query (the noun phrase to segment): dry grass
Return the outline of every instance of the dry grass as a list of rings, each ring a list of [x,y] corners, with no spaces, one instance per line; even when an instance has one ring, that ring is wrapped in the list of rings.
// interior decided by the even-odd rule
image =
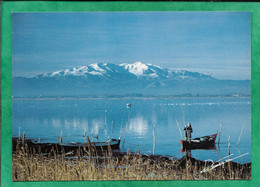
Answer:
[[[198,162],[193,162],[188,159],[172,160],[159,157],[146,156],[139,153],[134,153],[130,154],[128,150],[124,155],[116,155],[110,150],[106,151],[102,150],[102,154],[98,155],[96,149],[89,146],[85,149],[79,149],[74,157],[66,157],[67,154],[63,151],[58,154],[57,150],[54,147],[48,154],[44,155],[41,151],[28,147],[25,143],[21,145],[17,144],[16,151],[13,152],[12,165],[13,181],[67,181],[90,180],[232,180],[251,179],[251,166],[247,167],[243,166],[239,169],[235,168],[233,164],[225,165],[225,167],[220,167],[205,173],[199,173],[204,169],[205,165]]]

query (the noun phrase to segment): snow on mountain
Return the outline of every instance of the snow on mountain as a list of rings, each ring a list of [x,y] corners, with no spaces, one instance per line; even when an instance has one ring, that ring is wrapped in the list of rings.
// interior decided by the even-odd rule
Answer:
[[[39,75],[30,78],[22,77],[13,77],[13,95],[19,97],[37,97],[41,95],[50,96],[71,96],[98,95],[102,96],[112,94],[126,95],[131,94],[138,94],[147,95],[151,94],[156,95],[167,95],[171,94],[176,95],[189,94],[196,95],[235,94],[233,93],[246,94],[250,94],[250,81],[234,81],[230,80],[224,81],[216,79],[210,76],[199,73],[182,70],[176,70],[165,68],[150,64],[145,64],[140,62],[136,62],[131,64],[122,64],[118,65],[110,63],[96,63],[85,66],[77,67]]]
[[[136,62],[132,64],[120,64],[119,66],[125,67],[124,68],[124,69],[138,77],[146,77],[155,78],[159,77],[166,76],[166,68],[164,68],[164,69],[156,65],[149,64],[145,64],[141,62]]]
[[[51,73],[50,77],[51,76],[52,77],[58,75],[60,75],[62,71],[60,71],[62,70]],[[44,74],[44,77],[47,77],[48,75],[49,74]]]
[[[95,71],[99,72],[106,73],[106,71],[104,69],[100,68],[98,64],[96,63],[92,64],[90,64],[90,68],[91,66]],[[103,63],[103,65],[104,65],[104,64]]]
[[[50,77],[65,76],[71,75],[76,76],[80,76],[84,75],[88,72],[88,68],[87,66],[83,66],[79,68],[66,69],[66,70],[55,71],[57,72],[43,74],[43,77]]]
[[[129,64],[121,64],[118,66],[122,66],[131,73],[137,76],[141,76],[145,74],[144,73],[148,68],[148,66],[147,65],[140,62],[135,62],[137,63]]]
[[[49,77],[66,76],[83,76],[87,77],[87,74],[96,75],[101,76],[106,73],[106,71],[98,66],[98,64],[92,64],[88,66],[83,66],[78,68],[74,68],[70,69],[62,70],[51,73],[44,74],[43,77]]]
[[[162,69],[161,67],[157,65],[147,64],[149,66],[153,66],[157,68]]]
[[[93,71],[87,73],[94,75],[103,76],[103,74],[99,72]]]
[[[76,68],[69,69],[63,70],[58,71],[41,75],[43,77],[55,77],[57,78],[65,76],[80,76],[89,77],[89,75],[94,76],[114,78],[126,78],[133,77],[139,78],[158,79],[195,79],[200,78],[213,79],[210,76],[195,72],[191,72],[183,70],[173,70],[166,68],[162,68],[159,66],[150,64],[146,64],[141,62],[137,62],[130,64],[125,63],[117,65],[110,63],[95,63],[88,66],[84,66]],[[40,76],[35,76],[38,77]]]

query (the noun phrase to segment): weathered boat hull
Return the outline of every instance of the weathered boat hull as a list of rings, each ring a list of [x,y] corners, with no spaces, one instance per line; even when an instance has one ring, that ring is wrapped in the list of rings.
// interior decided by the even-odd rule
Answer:
[[[201,137],[192,139],[190,141],[180,140],[180,141],[182,145],[182,149],[208,149],[212,147],[213,149],[215,146],[215,140],[217,136],[218,132],[217,133],[212,135],[206,136]]]
[[[90,146],[94,148],[99,150],[100,149],[108,149],[110,147],[112,149],[118,149],[120,148],[120,144],[121,140],[120,139],[116,140],[118,139],[112,139],[111,141],[99,142],[91,142],[91,145]],[[63,145],[61,146],[65,148],[76,147],[82,147],[80,148],[86,147],[87,149],[88,145],[87,143],[85,144],[79,143],[81,144],[72,144],[72,143],[67,145]]]
[[[50,143],[41,143],[35,142],[32,140],[27,139],[24,142],[27,146],[33,149],[33,147],[36,151],[40,151],[44,153],[48,153],[52,151],[53,148],[59,152],[61,152],[63,149],[65,152],[69,152],[71,151],[76,152],[79,148],[81,149],[88,150],[88,144],[86,143],[72,143],[68,144]],[[91,142],[91,147],[97,150],[105,150],[109,149],[109,147],[113,150],[120,149],[120,139],[111,139],[113,140],[102,142]],[[12,143],[12,147],[13,151],[16,151],[17,145],[20,146],[24,143],[23,142],[17,138],[13,138]]]

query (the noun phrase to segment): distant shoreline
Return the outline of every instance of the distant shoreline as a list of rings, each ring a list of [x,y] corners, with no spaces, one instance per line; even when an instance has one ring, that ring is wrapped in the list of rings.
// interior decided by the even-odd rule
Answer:
[[[13,97],[12,100],[104,100],[123,99],[121,100],[134,99],[144,100],[153,99],[169,99],[169,100],[174,99],[178,99],[197,98],[251,98],[251,94],[250,96],[174,96],[166,97],[168,96],[154,96],[148,97],[150,96],[144,97],[123,97],[49,97],[31,98],[19,98]]]

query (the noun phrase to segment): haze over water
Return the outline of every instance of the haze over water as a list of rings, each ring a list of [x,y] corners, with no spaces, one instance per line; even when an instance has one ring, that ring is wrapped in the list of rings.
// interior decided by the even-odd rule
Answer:
[[[126,135],[124,148],[120,144],[120,151],[136,151],[140,150],[142,154],[152,154],[153,148],[153,127],[155,124],[155,138],[156,136],[155,154],[174,156],[179,158],[185,155],[181,153],[180,134],[176,123],[176,119],[181,127],[183,137],[184,135],[183,128],[185,123],[191,122],[193,129],[192,137],[196,137],[213,134],[220,130],[220,124],[223,122],[222,132],[219,147],[217,146],[216,150],[191,150],[192,157],[203,160],[210,159],[215,161],[228,155],[228,136],[231,136],[231,152],[236,156],[246,153],[250,154],[234,161],[242,163],[251,162],[251,98],[217,98],[187,98],[165,99],[90,99],[60,100],[13,100],[13,136],[18,136],[19,128],[26,133],[26,137],[37,139],[40,137],[42,142],[58,142],[57,138],[62,131],[64,142],[84,142],[83,135],[85,130],[90,139],[94,138],[99,130],[99,141],[106,140],[108,136],[111,138],[117,138],[121,135],[122,141]],[[236,145],[244,123],[245,127],[238,148]],[[131,109],[126,107],[126,103],[132,103]]]

